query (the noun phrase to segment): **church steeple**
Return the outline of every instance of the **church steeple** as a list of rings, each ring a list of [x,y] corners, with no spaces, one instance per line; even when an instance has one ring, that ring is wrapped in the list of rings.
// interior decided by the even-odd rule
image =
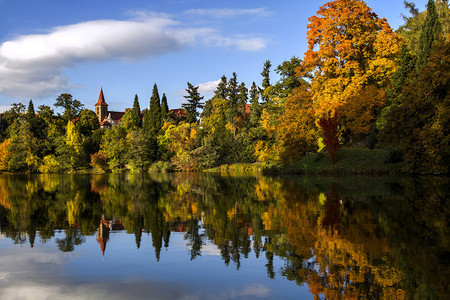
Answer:
[[[97,115],[99,119],[99,122],[103,122],[101,121],[107,116],[108,106],[108,105],[105,100],[103,92],[102,87],[101,88],[98,100],[96,104],[95,105],[95,112]]]

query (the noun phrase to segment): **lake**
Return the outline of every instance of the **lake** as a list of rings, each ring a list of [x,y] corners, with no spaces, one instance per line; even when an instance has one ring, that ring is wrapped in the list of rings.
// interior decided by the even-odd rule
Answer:
[[[449,295],[450,271],[449,262],[450,252],[450,180],[446,177],[266,177],[259,174],[233,174],[173,173],[169,174],[123,175],[0,175],[0,299],[315,299],[361,298],[368,299],[444,299]]]

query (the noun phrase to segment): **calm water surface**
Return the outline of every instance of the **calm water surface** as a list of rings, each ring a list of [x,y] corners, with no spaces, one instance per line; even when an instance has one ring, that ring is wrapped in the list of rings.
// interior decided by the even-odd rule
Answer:
[[[449,178],[410,178],[354,177],[345,178],[267,177],[257,175],[177,174],[147,175],[70,175],[0,176],[0,299],[294,299],[387,299],[448,299],[450,278],[449,258],[450,254],[450,182]]]

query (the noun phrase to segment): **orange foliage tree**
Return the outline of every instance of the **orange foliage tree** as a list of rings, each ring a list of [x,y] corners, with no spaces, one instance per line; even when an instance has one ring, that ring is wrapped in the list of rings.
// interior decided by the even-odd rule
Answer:
[[[282,102],[276,104],[272,103],[271,109],[264,108],[261,118],[261,125],[268,137],[268,140],[259,140],[255,148],[255,152],[259,161],[268,162],[285,165],[294,161],[304,156],[307,151],[316,151],[317,128],[314,122],[314,113],[312,101],[308,86],[305,84],[293,90]]]
[[[312,79],[311,84],[311,91],[315,109],[316,122],[329,116],[334,116],[334,111],[339,111],[350,102],[354,102],[349,108],[356,111],[360,111],[362,105],[372,108],[379,108],[384,102],[384,97],[378,97],[378,93],[364,95],[364,102],[359,96],[369,84],[373,84],[378,88],[384,88],[388,85],[393,73],[396,69],[395,58],[400,46],[400,39],[391,29],[385,18],[381,19],[361,0],[335,0],[327,3],[320,8],[316,16],[311,16],[307,31],[308,47],[302,66]],[[351,119],[364,128],[352,127],[355,132],[366,132],[367,122],[373,122],[376,114],[372,114],[368,119],[366,115],[362,116],[368,121],[361,121],[356,117]],[[345,117],[341,112],[339,116]]]
[[[2,143],[0,143],[0,171],[6,171],[8,168],[8,163],[11,156],[11,153],[9,152],[9,148],[11,145],[11,139],[7,139]]]

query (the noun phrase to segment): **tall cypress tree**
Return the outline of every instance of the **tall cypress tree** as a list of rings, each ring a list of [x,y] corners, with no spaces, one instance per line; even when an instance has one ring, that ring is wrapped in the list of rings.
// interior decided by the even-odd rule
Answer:
[[[34,118],[35,116],[35,112],[33,103],[31,99],[30,100],[28,105],[27,114],[27,118]]]
[[[422,29],[420,36],[419,43],[419,50],[416,68],[419,70],[422,69],[426,64],[431,51],[437,39],[442,33],[442,28],[435,5],[434,0],[429,0],[427,4],[427,13]]]
[[[161,116],[162,122],[163,124],[167,116],[169,110],[167,101],[167,97],[166,96],[164,92],[161,101]]]
[[[183,103],[182,106],[184,110],[185,108],[187,115],[186,122],[189,123],[193,123],[197,122],[197,119],[199,115],[198,109],[199,109],[203,108],[203,104],[201,101],[204,97],[199,94],[198,90],[199,86],[193,86],[191,83],[187,82],[188,88],[186,88],[186,93],[187,91],[188,95],[183,97],[187,100],[187,103]]]
[[[132,111],[132,115],[133,123],[135,124],[136,128],[141,128],[142,126],[141,111],[138,96],[136,93],[134,100]]]
[[[147,133],[152,135],[156,135],[160,129],[162,125],[161,122],[161,112],[160,99],[158,89],[156,83],[155,83],[153,88],[152,95],[150,99],[150,105],[149,109],[146,113],[144,119],[144,126]]]

